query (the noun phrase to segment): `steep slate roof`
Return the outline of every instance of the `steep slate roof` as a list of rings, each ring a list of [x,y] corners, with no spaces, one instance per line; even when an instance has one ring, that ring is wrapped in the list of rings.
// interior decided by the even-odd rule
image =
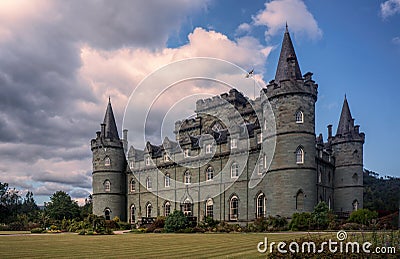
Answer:
[[[342,135],[346,133],[350,132],[350,129],[353,125],[353,119],[351,115],[349,107],[346,96],[345,96],[340,118],[337,130],[337,135]]]
[[[116,124],[115,119],[112,108],[110,99],[109,97],[109,102],[107,108],[104,119],[105,129],[105,138],[115,139],[119,140],[119,137]]]
[[[286,24],[286,29],[283,40],[279,59],[275,77],[275,81],[278,83],[283,80],[294,79],[302,79],[302,75],[292,42],[290,36],[287,25]]]

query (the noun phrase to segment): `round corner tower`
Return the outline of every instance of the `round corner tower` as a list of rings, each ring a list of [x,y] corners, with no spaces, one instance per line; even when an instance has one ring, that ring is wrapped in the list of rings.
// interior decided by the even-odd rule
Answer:
[[[101,125],[101,131],[96,132],[96,138],[91,140],[91,148],[93,156],[93,171],[92,176],[93,198],[93,214],[103,216],[107,219],[112,219],[117,216],[122,220],[126,222],[126,169],[127,163],[125,158],[123,141],[119,137],[112,108],[110,100],[105,114],[104,121]]]
[[[267,177],[267,187],[271,192],[268,201],[272,214],[276,214],[287,217],[291,217],[294,212],[313,211],[316,202],[316,197],[315,193],[316,183],[315,134],[315,103],[317,99],[317,85],[312,79],[312,73],[307,73],[302,77],[299,65],[287,27],[286,27],[275,77],[269,84],[265,92],[274,113],[276,124],[276,144],[274,156]]]

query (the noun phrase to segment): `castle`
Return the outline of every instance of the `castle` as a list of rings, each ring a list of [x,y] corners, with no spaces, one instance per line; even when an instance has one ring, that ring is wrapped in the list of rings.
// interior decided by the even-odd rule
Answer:
[[[346,97],[344,101],[336,134],[332,134],[332,125],[328,126],[327,142],[323,141],[322,134],[315,136],[315,106],[318,86],[312,78],[312,73],[301,74],[300,68],[287,27],[284,35],[275,77],[260,93],[261,97],[251,100],[235,89],[210,99],[196,101],[196,118],[176,122],[174,132],[176,136],[175,141],[165,138],[161,146],[148,143],[143,151],[128,146],[127,130],[123,130],[123,139],[119,136],[110,100],[103,121],[95,139],[90,140],[93,154],[93,213],[111,219],[117,216],[122,220],[134,223],[151,222],[156,216],[167,216],[174,210],[180,210],[194,221],[201,221],[207,216],[224,221],[249,222],[261,217],[278,215],[290,218],[294,212],[312,211],[317,202],[325,201],[332,211],[346,213],[363,207],[363,147],[365,136],[354,123]],[[275,119],[274,134],[268,134],[269,117],[264,112],[264,107],[268,101]],[[234,127],[228,126],[216,116],[212,113],[223,114],[231,121],[237,121],[239,116],[245,122]],[[273,145],[268,144],[272,138]]]

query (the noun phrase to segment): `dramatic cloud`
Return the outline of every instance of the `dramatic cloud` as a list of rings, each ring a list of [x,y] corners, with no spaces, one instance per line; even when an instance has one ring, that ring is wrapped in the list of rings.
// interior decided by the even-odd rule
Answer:
[[[267,39],[270,37],[282,32],[286,22],[288,23],[291,32],[295,34],[304,34],[313,39],[318,39],[322,37],[322,32],[312,14],[308,10],[303,1],[299,0],[277,0],[265,3],[265,9],[260,11],[257,15],[253,17],[253,23],[256,25],[267,26],[267,29],[265,33]]]
[[[388,0],[380,5],[381,9],[381,13],[382,17],[386,19],[387,18],[391,16],[397,14],[395,13],[400,13],[400,0]]]

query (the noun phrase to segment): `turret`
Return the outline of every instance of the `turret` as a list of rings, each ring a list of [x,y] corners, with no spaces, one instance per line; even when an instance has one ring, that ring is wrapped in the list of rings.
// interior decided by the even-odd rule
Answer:
[[[354,120],[351,114],[346,96],[345,96],[337,130],[336,135],[330,139],[332,148],[336,161],[335,177],[334,178],[334,198],[335,202],[334,209],[336,211],[349,212],[363,207],[363,146],[365,139],[365,134],[359,132],[359,125],[354,125]]]
[[[103,216],[107,219],[111,219],[117,216],[122,220],[126,220],[126,161],[124,153],[124,148],[123,141],[120,140],[112,108],[111,101],[109,100],[103,123],[101,125],[101,131],[96,132],[96,138],[91,140],[91,148],[93,156],[93,171],[92,175],[93,197],[93,214]]]
[[[283,39],[278,65],[276,72],[275,79],[270,82],[264,91],[270,103],[275,116],[276,126],[276,145],[275,152],[267,177],[267,184],[272,191],[267,199],[272,211],[276,211],[278,215],[290,217],[295,212],[308,211],[312,211],[316,203],[315,191],[316,183],[315,138],[315,103],[317,99],[317,84],[312,79],[312,73],[308,72],[302,77],[299,63],[292,42],[287,26]],[[282,204],[282,200],[287,201]]]

